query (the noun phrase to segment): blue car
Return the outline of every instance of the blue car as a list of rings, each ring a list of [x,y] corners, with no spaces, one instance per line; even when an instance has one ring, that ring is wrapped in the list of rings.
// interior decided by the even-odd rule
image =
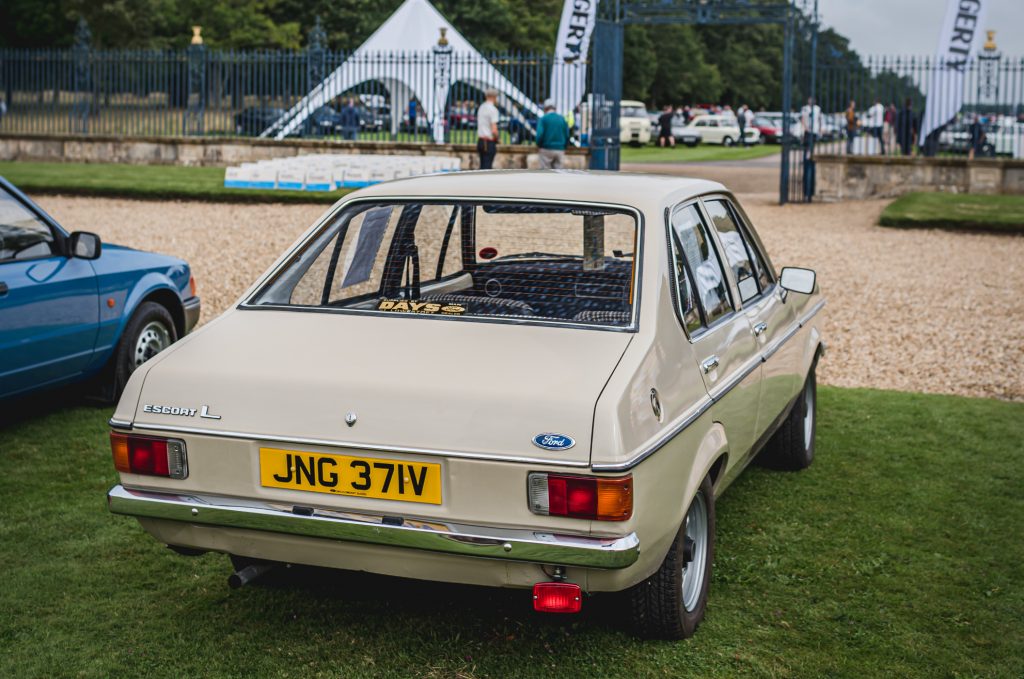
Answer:
[[[115,401],[134,369],[190,331],[199,320],[200,304],[188,264],[177,258],[102,243],[96,234],[85,232],[68,233],[35,203],[0,176],[0,399],[75,382],[92,381],[91,391],[102,400]]]

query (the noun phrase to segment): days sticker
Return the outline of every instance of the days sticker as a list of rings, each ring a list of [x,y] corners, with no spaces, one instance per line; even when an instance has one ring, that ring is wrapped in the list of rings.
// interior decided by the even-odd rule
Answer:
[[[465,306],[454,304],[444,304],[433,302],[424,302],[404,300],[385,300],[379,302],[377,309],[382,311],[403,312],[407,313],[453,315],[460,315],[466,312]]]

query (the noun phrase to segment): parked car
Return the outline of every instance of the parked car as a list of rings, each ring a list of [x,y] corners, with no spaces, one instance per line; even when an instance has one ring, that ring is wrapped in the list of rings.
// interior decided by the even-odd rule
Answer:
[[[766,126],[778,131],[776,135],[781,135],[781,131],[783,126],[783,116],[781,112],[759,112],[755,114],[755,126],[761,131],[757,123],[758,120],[762,121]],[[791,142],[803,139],[803,127],[799,115],[791,113],[789,116],[789,123],[788,138]]]
[[[753,126],[757,129],[761,137],[764,142],[774,144],[781,143],[783,133],[781,123],[781,118],[775,121],[768,118],[755,115],[753,122]]]
[[[527,589],[538,612],[578,612],[585,593],[627,590],[636,627],[644,636],[678,638],[691,635],[704,614],[715,549],[715,500],[758,453],[773,466],[797,470],[813,462],[816,418],[815,365],[823,346],[816,315],[824,303],[809,269],[775,269],[738,201],[720,183],[664,176],[523,171],[428,176],[380,184],[348,195],[307,233],[222,316],[135,372],[111,420],[113,458],[121,480],[107,495],[111,512],[137,517],[146,532],[186,555],[210,550],[230,554],[237,570],[230,582],[239,586],[282,561],[422,579]]]
[[[509,143],[514,145],[535,140],[536,135],[537,117],[531,113],[521,113],[517,116],[511,116],[501,115],[499,121],[499,129],[507,131],[509,136]]]
[[[700,144],[702,140],[702,136],[699,130],[688,126],[683,116],[678,114],[673,117],[672,133],[677,143],[681,143],[689,147],[695,147]]]
[[[620,132],[620,143],[637,146],[649,144],[651,140],[651,126],[645,106],[642,101],[622,100],[620,104],[619,118]]]
[[[736,117],[728,115],[704,115],[693,119],[682,131],[683,136],[697,134],[703,143],[716,144],[731,146],[740,142],[740,131]],[[743,137],[748,145],[760,143],[760,134],[755,127],[744,129]]]
[[[267,108],[261,107],[248,107],[234,116],[235,132],[241,136],[258,136],[283,118],[286,113],[285,109],[273,107]]]
[[[449,107],[448,119],[449,129],[471,129],[476,127],[476,112],[474,108],[464,105],[457,105]]]
[[[0,398],[16,397],[36,390],[94,379],[96,395],[111,401],[116,398],[132,373],[143,363],[189,332],[199,319],[200,305],[188,264],[180,259],[102,243],[97,235],[80,231],[69,233],[14,186],[0,176]]]
[[[389,131],[391,124],[391,119],[390,106],[384,105],[373,106],[367,105],[359,107],[360,121],[361,130],[370,132]],[[423,124],[418,123],[418,127],[423,127],[427,122],[423,118]],[[404,122],[408,125],[407,115]]]

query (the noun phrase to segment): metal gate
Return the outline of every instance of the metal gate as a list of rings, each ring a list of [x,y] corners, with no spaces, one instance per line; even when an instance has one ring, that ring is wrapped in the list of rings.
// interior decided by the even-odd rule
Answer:
[[[588,108],[591,116],[591,164],[591,169],[618,170],[620,163],[620,145],[619,112],[622,93],[623,45],[624,33],[622,23],[599,17],[595,24],[593,39],[596,47],[591,51],[593,68],[592,92]]]
[[[806,148],[789,133],[794,73],[807,73],[793,68],[794,38],[798,31],[809,31],[812,46],[810,58],[813,66],[818,24],[816,0],[810,19],[796,7],[796,0],[601,0],[594,32],[592,102],[593,128],[591,168],[619,170],[619,104],[622,88],[624,26],[628,24],[679,24],[712,25],[773,24],[784,26],[784,40],[781,102],[783,147],[781,152],[779,199],[781,205],[787,202],[809,202],[814,192],[813,148]],[[804,91],[814,92],[814,74],[812,65],[809,86]]]

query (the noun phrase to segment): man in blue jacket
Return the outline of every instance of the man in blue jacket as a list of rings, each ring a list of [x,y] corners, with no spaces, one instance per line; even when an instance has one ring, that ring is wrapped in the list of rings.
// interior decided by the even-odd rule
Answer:
[[[539,148],[539,164],[542,169],[559,169],[563,168],[565,151],[569,141],[569,130],[568,125],[564,118],[556,112],[553,100],[549,99],[544,102],[544,115],[538,120],[536,141]]]

